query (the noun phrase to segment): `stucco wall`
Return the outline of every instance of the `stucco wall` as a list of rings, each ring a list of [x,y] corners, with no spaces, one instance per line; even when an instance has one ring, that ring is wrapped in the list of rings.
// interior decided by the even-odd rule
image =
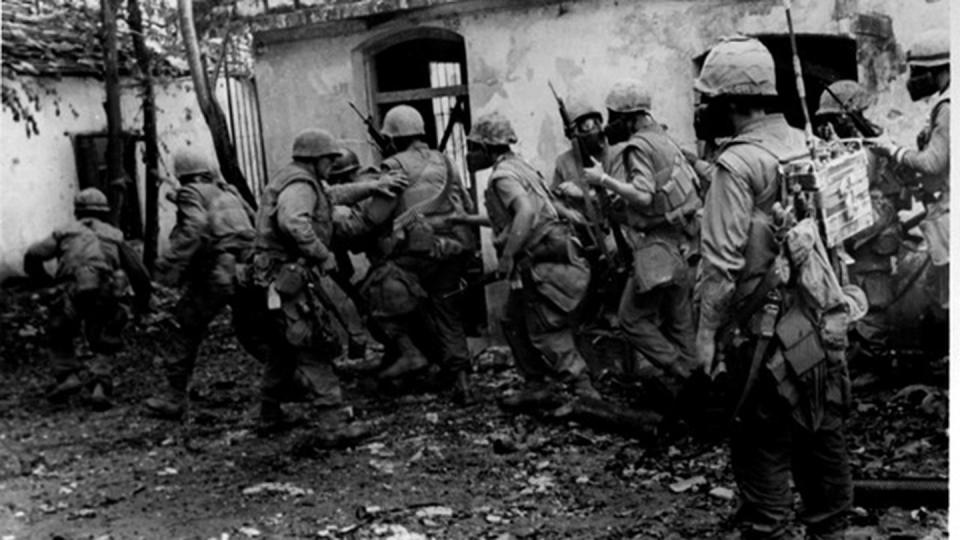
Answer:
[[[21,271],[22,255],[29,244],[44,237],[56,227],[70,221],[73,212],[72,201],[77,188],[77,174],[71,134],[106,131],[106,117],[103,106],[105,96],[102,82],[91,79],[66,78],[62,80],[27,81],[27,84],[40,84],[51,91],[40,98],[36,115],[39,134],[27,137],[23,124],[14,121],[8,111],[4,110],[0,122],[0,248],[0,279]],[[157,91],[157,121],[160,141],[161,175],[172,178],[170,153],[184,146],[195,145],[212,158],[213,152],[209,132],[197,105],[190,82],[179,80],[162,85]],[[141,99],[136,88],[125,84],[121,104],[124,130],[140,131],[142,127]],[[175,206],[165,198],[174,185],[165,181],[160,188],[160,249],[164,247],[175,218]],[[139,187],[141,210],[143,216],[144,176],[140,162]]]
[[[518,149],[546,174],[555,156],[567,147],[546,81],[552,81],[561,94],[580,93],[600,106],[611,82],[628,76],[646,81],[654,94],[655,114],[682,143],[693,144],[692,115],[692,58],[707,49],[718,37],[736,32],[755,33],[787,32],[781,1],[638,1],[591,0],[534,7],[516,7],[431,15],[429,10],[399,17],[374,31],[266,45],[255,64],[260,85],[267,153],[271,167],[285,161],[295,131],[313,125],[325,126],[367,156],[363,127],[346,105],[348,99],[366,105],[361,57],[353,51],[367,40],[419,24],[452,29],[465,37],[472,117],[497,109],[512,120],[520,140]],[[891,16],[894,37],[905,49],[913,35],[929,27],[949,25],[947,0],[806,0],[793,2],[796,31],[812,33],[847,33],[855,14],[873,12]],[[924,120],[925,105],[910,103],[904,88],[905,74],[899,72],[895,53],[880,64],[879,102],[872,115],[878,123],[889,126],[892,134],[910,142]]]

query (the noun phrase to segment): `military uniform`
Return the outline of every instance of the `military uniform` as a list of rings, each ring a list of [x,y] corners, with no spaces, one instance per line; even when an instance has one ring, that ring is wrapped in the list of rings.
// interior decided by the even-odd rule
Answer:
[[[508,121],[496,112],[478,119],[468,139],[473,144],[499,147],[506,150],[495,157],[485,193],[486,208],[496,239],[494,243],[501,257],[513,257],[513,276],[504,276],[514,280],[500,323],[517,365],[528,387],[541,387],[551,380],[567,383],[578,393],[598,397],[589,380],[586,363],[576,346],[571,326],[572,315],[583,299],[590,281],[590,269],[567,225],[561,223],[556,209],[539,173],[531,165],[509,150],[509,144],[516,143],[516,137]],[[528,228],[518,213],[520,208],[527,208],[532,217]]]
[[[779,163],[808,153],[802,133],[788,126],[781,114],[769,114],[745,122],[720,152],[713,184],[705,200],[702,228],[702,277],[700,281],[700,318],[697,341],[700,354],[708,357],[717,328],[723,337],[736,326],[742,338],[722,341],[718,344],[733,381],[736,416],[731,439],[731,459],[742,503],[737,515],[744,539],[785,539],[793,500],[790,485],[790,475],[803,501],[799,516],[806,526],[808,539],[842,539],[846,513],[852,503],[852,483],[844,432],[844,417],[849,400],[849,383],[844,356],[847,317],[836,305],[816,306],[792,281],[785,285],[783,269],[785,259],[771,223],[781,184]],[[775,96],[776,90],[772,56],[757,40],[736,37],[713,47],[706,59],[695,88],[711,97],[730,95]]]
[[[332,328],[329,310],[333,308],[323,301],[322,291],[318,285],[318,274],[333,266],[333,255],[329,248],[333,231],[332,208],[328,194],[310,161],[337,155],[331,135],[323,130],[306,130],[297,137],[294,144],[294,161],[279,170],[265,188],[257,215],[252,264],[250,269],[251,295],[257,296],[258,316],[269,345],[263,379],[261,416],[268,425],[280,414],[279,403],[286,401],[311,400],[321,405],[334,406],[342,403],[341,389],[331,361],[340,354],[342,346]]]
[[[58,384],[49,395],[53,399],[62,398],[89,383],[93,389],[94,406],[100,408],[110,406],[107,398],[112,386],[110,357],[122,348],[122,332],[128,319],[127,309],[122,302],[128,284],[133,285],[140,307],[145,307],[152,288],[149,277],[138,256],[124,241],[122,232],[99,218],[109,212],[106,197],[96,189],[88,188],[77,195],[76,204],[78,219],[55,231],[47,238],[30,246],[25,254],[24,269],[34,278],[48,278],[42,263],[55,257],[58,261],[55,278],[58,294],[48,321],[53,373]],[[86,369],[92,377],[84,382],[85,367],[76,357],[73,340],[81,331],[96,357]]]
[[[213,178],[214,172],[200,157],[182,153],[175,156],[175,169],[182,182],[188,177],[204,175],[204,178],[185,182],[176,194],[177,221],[170,235],[170,246],[157,263],[158,280],[173,285],[185,285],[185,290],[174,309],[175,319],[179,327],[170,344],[170,358],[166,365],[168,388],[166,393],[147,400],[146,404],[149,409],[164,416],[180,416],[185,404],[187,387],[193,372],[199,349],[210,323],[227,305],[231,305],[234,325],[238,339],[253,354],[261,358],[264,353],[259,345],[254,345],[248,314],[250,308],[236,292],[236,266],[249,258],[255,233],[252,223],[254,211],[241,197],[237,190],[220,179]]]
[[[669,373],[682,379],[690,375],[694,361],[693,341],[695,336],[692,307],[692,276],[687,262],[696,250],[694,214],[700,205],[693,180],[693,173],[679,149],[655,123],[648,122],[647,127],[634,134],[626,144],[618,146],[608,165],[610,175],[631,185],[654,201],[647,207],[626,206],[623,224],[633,248],[634,271],[623,290],[618,312],[620,328],[632,345],[649,360]],[[669,183],[674,193],[665,191],[663,187]]]

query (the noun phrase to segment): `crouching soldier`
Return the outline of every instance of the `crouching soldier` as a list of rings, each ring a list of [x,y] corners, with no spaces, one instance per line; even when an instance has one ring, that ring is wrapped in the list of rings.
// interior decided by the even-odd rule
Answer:
[[[339,381],[333,369],[333,359],[339,355],[342,347],[331,326],[330,312],[333,308],[317,283],[321,274],[328,274],[336,269],[335,259],[329,248],[333,230],[331,201],[323,183],[338,153],[333,137],[326,130],[308,129],[297,135],[293,144],[292,161],[277,172],[265,189],[257,216],[254,253],[249,271],[250,286],[258,300],[255,304],[259,319],[263,320],[268,346],[261,391],[260,432],[265,433],[289,427],[291,423],[281,407],[282,402],[308,401],[328,409],[338,408],[343,402]],[[331,431],[335,439],[345,442],[365,435],[360,425],[344,426],[336,419]]]
[[[56,231],[49,237],[31,246],[25,255],[24,268],[29,276],[46,281],[51,279],[44,267],[44,262],[54,258],[58,260],[55,279],[60,292],[49,318],[49,335],[55,386],[47,393],[50,400],[59,401],[88,387],[92,406],[98,410],[109,409],[112,390],[111,357],[123,347],[121,334],[129,317],[122,301],[128,285],[132,285],[136,294],[135,309],[144,310],[148,307],[152,287],[148,275],[137,254],[124,240],[122,232],[106,222],[110,210],[106,196],[96,188],[86,188],[75,197],[75,221]],[[77,360],[73,340],[81,331],[95,356],[87,367]]]
[[[236,303],[235,286],[237,264],[248,258],[254,238],[253,211],[234,187],[227,184],[205,158],[189,151],[181,151],[174,156],[174,171],[182,187],[176,193],[177,221],[170,235],[170,246],[156,265],[157,281],[172,286],[185,285],[185,290],[175,308],[175,319],[179,328],[173,335],[170,345],[170,356],[165,365],[167,385],[164,391],[144,401],[148,412],[156,416],[173,419],[180,418],[185,411],[188,387],[196,362],[198,351],[210,323],[228,304],[232,304],[237,337],[243,342],[251,335],[242,325],[247,309]]]
[[[577,396],[600,398],[590,380],[585,361],[576,347],[571,328],[571,315],[585,295],[590,278],[590,269],[568,227],[562,223],[538,172],[509,148],[517,139],[509,121],[497,112],[479,118],[468,138],[468,162],[474,170],[492,168],[485,196],[488,216],[497,239],[495,243],[499,253],[499,272],[513,283],[501,325],[517,365],[525,380],[524,391],[504,403],[510,406],[527,400],[536,401],[549,392],[549,382],[559,381],[568,385]]]

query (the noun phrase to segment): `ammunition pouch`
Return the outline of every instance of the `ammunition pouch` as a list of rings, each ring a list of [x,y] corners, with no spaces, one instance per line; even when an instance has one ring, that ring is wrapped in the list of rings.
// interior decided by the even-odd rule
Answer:
[[[86,264],[75,269],[73,273],[73,285],[76,292],[83,292],[99,290],[104,279],[106,271],[102,268]]]
[[[590,280],[591,273],[588,264],[582,258],[572,262],[563,263],[559,262],[544,262],[522,265],[520,270],[522,279],[526,288],[534,293],[560,312],[566,315],[573,313],[585,297]]]
[[[306,270],[299,263],[286,263],[279,268],[273,281],[273,287],[283,300],[295,297],[303,292],[307,284]]]
[[[635,249],[633,259],[633,267],[636,291],[639,295],[657,288],[670,285],[681,280],[687,269],[686,261],[678,246],[671,242],[657,238],[643,238],[640,246]]]
[[[385,262],[372,270],[361,286],[360,293],[367,302],[374,317],[391,317],[409,314],[418,308],[421,302],[427,298],[427,294],[414,274],[404,269],[392,262]]]

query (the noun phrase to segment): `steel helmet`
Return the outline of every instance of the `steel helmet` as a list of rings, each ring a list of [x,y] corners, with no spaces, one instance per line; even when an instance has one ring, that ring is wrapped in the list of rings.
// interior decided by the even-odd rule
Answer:
[[[943,29],[926,30],[919,35],[907,54],[907,61],[909,65],[920,67],[935,67],[949,64],[950,48],[950,36],[947,30]]]
[[[759,40],[740,35],[725,39],[713,47],[706,56],[699,75],[694,82],[694,89],[708,96],[731,95],[760,96],[777,96],[775,65],[771,53]]]
[[[337,157],[334,161],[332,168],[329,174],[331,177],[335,177],[348,175],[359,169],[359,161],[357,155],[351,150],[347,148],[341,148]]]
[[[180,149],[174,156],[174,174],[178,177],[207,173],[213,173],[213,169],[210,165],[206,158],[194,150],[186,149]]]
[[[74,200],[75,212],[109,212],[110,209],[107,197],[103,192],[96,188],[85,188],[76,195]]]
[[[424,121],[420,113],[414,108],[408,105],[399,105],[390,109],[385,116],[382,125],[381,134],[392,138],[410,136],[425,135]]]
[[[331,133],[322,129],[310,128],[300,132],[295,138],[293,145],[292,157],[297,158],[310,158],[335,157],[339,155],[339,151],[334,138]]]
[[[587,117],[596,116],[601,122],[603,118],[602,112],[597,108],[589,104],[586,100],[579,98],[572,98],[568,107],[567,107],[571,120],[575,123]]]
[[[497,112],[493,112],[480,117],[473,126],[467,140],[482,144],[501,146],[516,143],[518,139],[515,132],[507,118]]]
[[[607,96],[605,103],[607,109],[612,112],[618,113],[649,112],[652,105],[652,100],[651,96],[638,81],[627,80],[615,83]]]
[[[821,94],[816,115],[835,114],[844,114],[846,109],[853,112],[861,112],[874,105],[877,99],[858,83],[852,80],[838,80],[828,86]]]

